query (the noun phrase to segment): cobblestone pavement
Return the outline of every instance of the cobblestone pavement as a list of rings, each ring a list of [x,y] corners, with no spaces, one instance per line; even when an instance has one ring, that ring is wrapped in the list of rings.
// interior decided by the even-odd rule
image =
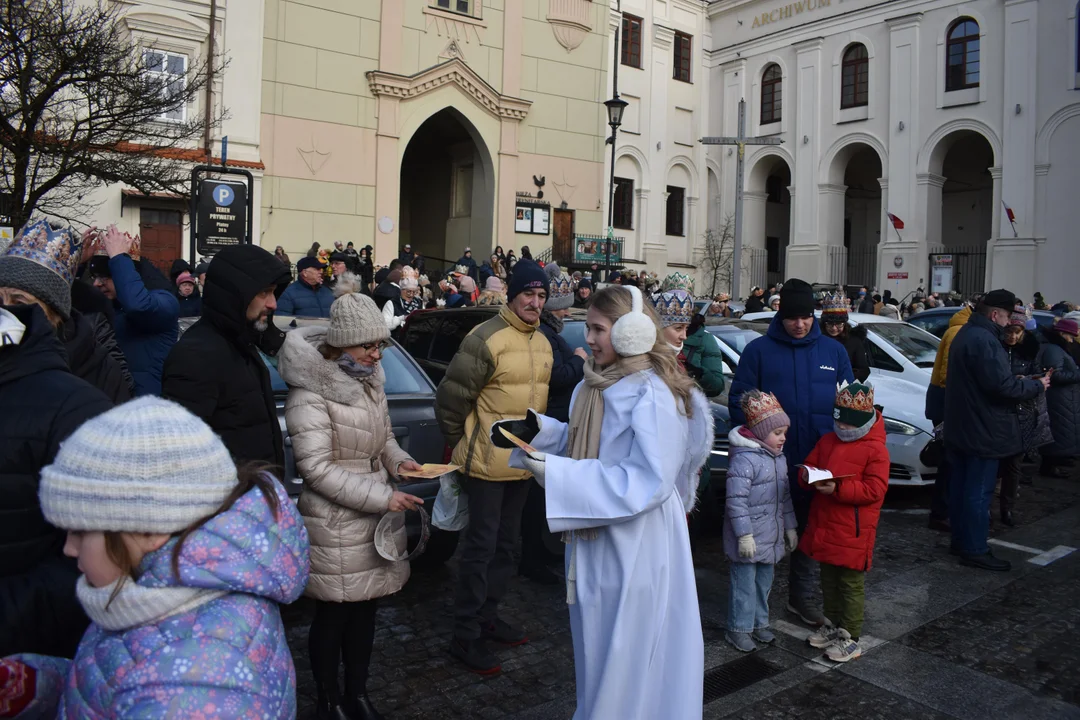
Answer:
[[[926,528],[929,489],[892,488],[887,496],[872,569],[868,575],[864,656],[841,667],[829,663],[803,641],[806,633],[786,611],[787,562],[778,567],[770,604],[779,642],[752,655],[767,672],[740,684],[736,671],[748,661],[723,641],[729,575],[719,535],[707,533],[695,543],[695,560],[706,649],[706,677],[730,685],[705,707],[705,718],[1006,718],[1080,718],[1080,551],[1041,566],[1027,561],[1056,546],[1080,547],[1080,480],[1038,478],[1035,485],[1021,487],[1016,529],[993,523],[994,552],[1014,562],[1010,573],[989,573],[960,567],[948,554],[948,536]],[[570,718],[574,709],[574,673],[564,589],[515,578],[503,606],[503,617],[527,628],[531,642],[518,648],[497,649],[504,671],[486,680],[467,671],[448,656],[456,566],[453,561],[440,568],[416,568],[404,591],[381,602],[369,688],[373,703],[390,719],[512,718],[527,720]],[[299,718],[314,718],[314,687],[306,650],[311,609],[302,602],[291,610],[286,622],[298,674]]]

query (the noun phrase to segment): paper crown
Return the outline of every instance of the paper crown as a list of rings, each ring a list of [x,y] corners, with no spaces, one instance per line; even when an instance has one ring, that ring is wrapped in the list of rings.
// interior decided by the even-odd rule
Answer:
[[[694,281],[692,277],[683,273],[675,272],[665,277],[661,284],[661,291],[666,293],[675,290],[680,290],[692,295],[694,291]]]
[[[745,393],[740,402],[744,414],[746,418],[746,425],[752,427],[757,425],[766,419],[785,412],[778,400],[772,393],[758,391]]]
[[[469,268],[464,265],[457,265],[454,270],[454,274],[463,275],[469,275]]]
[[[841,293],[828,294],[824,297],[822,305],[822,321],[827,322],[831,320],[839,322],[846,322],[848,318],[848,305],[846,297]]]
[[[52,224],[43,218],[25,225],[14,238],[3,255],[17,257],[34,262],[47,268],[58,275],[69,285],[73,282],[76,269],[80,261],[83,242],[70,227]]]
[[[860,426],[876,414],[874,403],[874,389],[872,385],[860,383],[848,383],[844,381],[838,384],[833,416],[835,420],[856,426]]]
[[[565,273],[561,273],[558,277],[552,278],[549,287],[548,301],[558,297],[570,296],[573,292],[573,284],[571,278]]]
[[[105,229],[92,228],[84,234],[85,245],[83,251],[83,259],[88,260],[92,257],[99,256],[108,256],[104,243]],[[125,232],[121,234],[126,238],[130,247],[127,253],[133,261],[141,260],[141,237],[137,235],[133,236]]]
[[[655,295],[652,299],[652,303],[664,327],[679,324],[689,324],[694,314],[694,299],[686,290],[676,289]]]
[[[419,281],[419,272],[415,269],[408,265],[406,265],[401,267],[401,276],[403,280],[409,278]]]

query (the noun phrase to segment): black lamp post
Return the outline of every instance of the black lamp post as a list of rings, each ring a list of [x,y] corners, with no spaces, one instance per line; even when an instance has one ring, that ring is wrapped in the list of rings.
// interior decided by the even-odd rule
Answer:
[[[607,109],[609,124],[611,131],[611,135],[608,141],[611,145],[611,159],[609,197],[609,218],[608,237],[606,243],[606,257],[607,279],[610,283],[611,273],[611,246],[614,240],[613,216],[615,187],[614,183],[616,158],[615,151],[615,145],[618,127],[621,125],[623,113],[629,102],[620,98],[617,89],[617,61],[616,63],[613,83],[614,91],[614,97],[604,102]],[[616,47],[618,47],[618,30],[616,30]]]

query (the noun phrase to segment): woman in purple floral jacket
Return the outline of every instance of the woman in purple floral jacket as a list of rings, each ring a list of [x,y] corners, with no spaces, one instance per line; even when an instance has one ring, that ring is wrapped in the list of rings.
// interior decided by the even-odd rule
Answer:
[[[72,661],[35,655],[14,656],[0,663],[0,716],[78,718],[293,718],[297,712],[295,672],[277,605],[298,599],[309,577],[309,543],[302,519],[280,485],[268,474],[236,469],[223,443],[204,422],[170,401],[147,397],[124,404],[85,423],[62,445],[54,463],[43,470],[39,499],[47,521],[68,532],[65,554],[78,558],[80,572],[76,595],[92,621]]]

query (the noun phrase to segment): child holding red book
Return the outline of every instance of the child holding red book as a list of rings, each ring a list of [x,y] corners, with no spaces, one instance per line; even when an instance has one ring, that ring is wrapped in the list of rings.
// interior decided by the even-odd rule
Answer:
[[[867,384],[846,382],[839,386],[834,408],[834,431],[822,437],[806,459],[806,465],[826,469],[837,479],[818,482],[809,486],[818,492],[813,498],[807,526],[798,546],[801,551],[820,563],[821,583],[827,624],[807,638],[811,646],[825,649],[828,658],[839,663],[861,656],[860,638],[863,621],[865,597],[865,574],[870,569],[880,511],[888,486],[889,462],[883,418],[874,406],[873,386]],[[806,474],[803,470],[799,479],[807,486]]]

